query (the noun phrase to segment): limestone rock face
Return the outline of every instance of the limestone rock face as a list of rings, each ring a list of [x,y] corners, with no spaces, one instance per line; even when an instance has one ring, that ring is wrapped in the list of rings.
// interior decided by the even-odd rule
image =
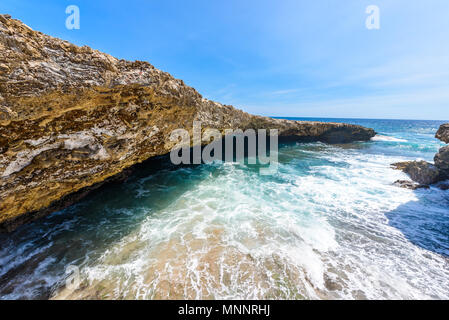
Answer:
[[[334,143],[368,140],[375,135],[374,130],[354,125],[330,123],[289,121],[251,115],[235,108],[205,99],[194,89],[168,74],[157,69],[147,62],[119,60],[109,55],[87,47],[78,47],[68,42],[42,34],[5,15],[0,16],[0,230],[9,231],[21,224],[71,204],[104,182],[122,177],[128,168],[149,158],[169,153],[174,144],[169,138],[172,131],[179,128],[185,129],[192,135],[192,121],[201,121],[203,129],[216,128],[224,134],[224,129],[278,129],[281,137],[298,140],[313,140]]]
[[[441,125],[439,129],[436,134],[436,138],[446,143],[449,143],[449,123],[447,124],[445,124]]]
[[[408,162],[404,162],[396,163],[392,165],[395,169],[404,171],[406,173],[410,176],[412,180],[417,182],[423,185],[428,185],[433,184],[441,180],[440,177],[440,173],[438,169],[433,165],[425,161],[410,161]]]

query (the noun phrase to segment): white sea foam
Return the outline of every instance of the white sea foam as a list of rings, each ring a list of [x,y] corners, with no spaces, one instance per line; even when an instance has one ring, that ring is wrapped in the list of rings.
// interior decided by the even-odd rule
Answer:
[[[354,151],[327,147],[315,155],[336,165],[313,165],[307,175],[292,174],[292,164],[281,164],[279,175],[273,179],[262,179],[254,172],[230,165],[218,166],[219,174],[207,178],[185,193],[163,210],[147,218],[137,230],[109,249],[95,265],[84,268],[83,272],[90,284],[89,288],[76,294],[73,298],[86,298],[101,288],[108,298],[185,298],[200,299],[209,298],[224,299],[285,298],[406,299],[449,298],[449,270],[447,258],[413,244],[397,227],[391,225],[389,219],[411,212],[400,208],[406,205],[416,208],[421,219],[425,219],[425,210],[439,210],[419,203],[417,193],[392,186],[391,182],[405,177],[402,172],[390,170],[389,163],[403,159],[393,157],[364,155]],[[435,201],[444,201],[442,193],[437,193]],[[448,219],[448,211],[437,212]]]
[[[407,142],[407,140],[393,137],[389,136],[381,135],[377,135],[371,138],[372,141],[378,141],[395,142]]]
[[[447,228],[449,193],[437,189],[413,191],[392,186],[393,181],[407,178],[404,173],[390,169],[390,163],[406,160],[401,157],[366,153],[357,149],[346,149],[314,143],[282,148],[279,153],[279,173],[274,176],[260,176],[257,171],[238,165],[223,164],[219,162],[198,167],[161,170],[126,186],[132,199],[140,207],[105,208],[108,212],[102,220],[87,225],[95,235],[89,240],[83,235],[73,237],[86,247],[92,239],[103,243],[104,237],[117,232],[119,236],[102,248],[98,243],[91,249],[86,249],[79,260],[71,263],[80,266],[83,288],[72,293],[56,292],[54,298],[136,298],[141,299],[162,298],[269,299],[273,298],[346,299],[449,299],[449,249],[446,234],[442,228]],[[6,298],[33,298],[43,285],[50,287],[61,281],[61,272],[54,271],[55,259],[51,252],[61,253],[55,246],[57,235],[79,224],[74,214],[72,219],[45,232],[41,238],[49,238],[48,245],[26,243],[16,249],[13,242],[0,250],[0,276],[5,277],[24,263],[31,272],[12,279],[6,288]],[[137,222],[133,230],[124,232],[121,221],[111,227],[110,215],[126,220],[147,211],[144,219]],[[66,243],[62,237],[57,244],[66,251]],[[104,227],[113,231],[101,233]]]

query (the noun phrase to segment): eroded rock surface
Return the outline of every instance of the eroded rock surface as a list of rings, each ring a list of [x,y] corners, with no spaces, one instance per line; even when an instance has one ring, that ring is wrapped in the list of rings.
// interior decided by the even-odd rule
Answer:
[[[420,183],[418,184],[427,185],[434,184],[449,179],[449,146],[445,146],[439,150],[434,159],[434,165],[425,161],[409,161],[392,164],[393,169],[401,170],[409,175],[413,181]],[[444,142],[449,143],[449,124],[444,124],[440,126],[440,127],[435,137]],[[395,184],[399,186],[414,189],[413,185],[405,183],[407,181],[397,181]],[[440,189],[447,190],[445,188],[446,184],[439,184]]]
[[[449,177],[449,146],[444,146],[446,147],[441,148],[434,158],[435,165],[440,171],[440,173],[442,177],[442,179],[448,179]]]
[[[449,143],[449,123],[447,124],[445,124],[441,125],[439,129],[436,134],[436,138],[446,143]]]
[[[0,16],[0,230],[12,230],[23,223],[69,205],[106,181],[121,177],[126,169],[151,157],[167,154],[175,143],[168,140],[173,129],[184,128],[192,134],[192,121],[201,121],[203,129],[216,128],[224,134],[224,129],[278,129],[280,136],[298,140],[316,140],[333,143],[341,143],[359,140],[366,141],[375,135],[374,130],[347,124],[289,121],[251,115],[235,108],[205,99],[194,89],[168,74],[157,69],[147,62],[119,60],[109,55],[87,47],[78,47],[68,42],[42,34],[5,15]]]
[[[392,165],[396,170],[401,170],[409,175],[412,180],[417,182],[423,185],[428,185],[433,184],[440,181],[440,174],[438,169],[433,165],[425,161],[410,161],[408,162],[404,162],[396,163]]]

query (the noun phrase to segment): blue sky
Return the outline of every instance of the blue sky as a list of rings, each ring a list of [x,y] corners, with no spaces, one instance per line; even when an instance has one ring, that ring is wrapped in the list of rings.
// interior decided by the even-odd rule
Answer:
[[[191,85],[206,97],[256,114],[278,116],[425,119],[449,120],[449,0],[412,1],[400,0],[278,0],[229,0],[225,1],[207,0],[129,0],[125,1],[103,0],[39,0],[0,0],[0,11],[21,20],[34,29],[82,45],[87,45],[123,59],[145,60]],[[67,30],[65,8],[72,4],[79,6],[81,13],[81,30]],[[377,5],[380,9],[380,30],[368,30],[365,26],[367,5]]]

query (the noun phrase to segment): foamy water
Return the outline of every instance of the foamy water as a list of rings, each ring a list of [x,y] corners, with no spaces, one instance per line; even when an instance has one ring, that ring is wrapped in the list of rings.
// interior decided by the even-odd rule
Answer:
[[[449,299],[449,193],[436,189],[412,191],[392,186],[394,181],[407,178],[403,173],[390,169],[391,163],[419,156],[427,160],[440,145],[431,135],[437,124],[431,123],[410,129],[407,123],[399,125],[373,122],[375,130],[399,140],[383,140],[339,146],[331,146],[319,143],[285,145],[279,150],[279,172],[272,176],[260,176],[257,168],[218,162],[208,165],[178,168],[162,163],[143,168],[126,183],[105,188],[74,207],[22,228],[12,235],[0,237],[0,296],[4,298],[135,299],[393,299]],[[67,290],[64,286],[66,268],[71,265],[79,267],[81,284],[77,290]]]
[[[403,139],[401,139],[393,137],[381,135],[377,135],[372,138],[371,137],[371,141],[380,141],[397,142],[407,142],[407,140]]]

